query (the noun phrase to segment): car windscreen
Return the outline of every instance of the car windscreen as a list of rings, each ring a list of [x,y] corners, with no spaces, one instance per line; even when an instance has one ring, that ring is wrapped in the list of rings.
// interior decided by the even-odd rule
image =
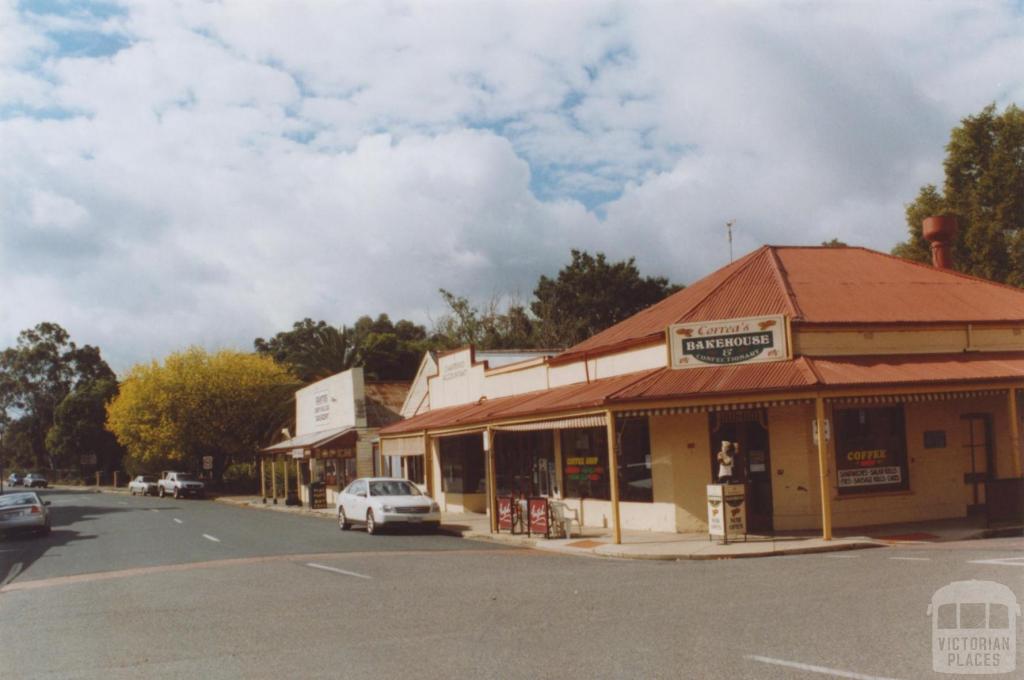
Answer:
[[[156,482],[156,478],[152,476],[141,476],[138,480],[139,482],[148,483],[154,483]]]
[[[397,480],[388,480],[384,481],[370,481],[370,496],[416,496],[421,494],[417,487],[409,482]]]
[[[178,474],[176,479],[180,481],[195,481],[195,477],[190,474]]]
[[[6,507],[22,505],[37,504],[39,503],[39,499],[36,494],[26,493],[20,493],[18,494],[8,494],[0,495],[0,507]]]

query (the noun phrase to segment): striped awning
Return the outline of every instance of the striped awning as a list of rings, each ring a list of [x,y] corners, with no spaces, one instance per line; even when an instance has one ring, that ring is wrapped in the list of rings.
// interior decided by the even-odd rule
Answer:
[[[812,399],[789,399],[785,400],[762,401],[730,404],[698,405],[625,410],[616,412],[616,417],[623,418],[641,416],[657,416],[741,410],[755,409],[813,403]]]
[[[1006,394],[1008,390],[977,390],[907,394],[886,394],[827,398],[826,401],[838,404],[864,404],[887,403],[924,402],[972,398]]]
[[[494,431],[509,431],[513,432],[546,430],[579,429],[606,426],[606,417],[602,414],[589,415],[539,421],[491,426]]]
[[[386,456],[421,456],[425,454],[425,440],[423,435],[412,436],[393,438],[381,438],[380,442],[381,448],[381,455]]]

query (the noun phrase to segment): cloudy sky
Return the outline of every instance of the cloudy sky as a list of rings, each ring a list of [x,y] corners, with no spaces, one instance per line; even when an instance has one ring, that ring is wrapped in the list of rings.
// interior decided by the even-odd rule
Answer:
[[[0,0],[0,348],[12,344],[19,331],[47,319],[63,324],[78,343],[97,344],[117,371],[191,344],[249,349],[254,337],[271,335],[305,316],[341,323],[381,312],[425,322],[441,313],[440,286],[479,300],[510,291],[527,298],[539,274],[557,272],[573,247],[636,259],[642,271],[687,284],[729,261],[724,222],[734,219],[736,256],[764,244],[817,244],[832,237],[886,251],[905,236],[903,207],[926,182],[940,182],[943,150],[951,126],[988,104],[1024,103],[1024,6],[1019,2],[621,2],[395,2],[130,0],[98,3]]]

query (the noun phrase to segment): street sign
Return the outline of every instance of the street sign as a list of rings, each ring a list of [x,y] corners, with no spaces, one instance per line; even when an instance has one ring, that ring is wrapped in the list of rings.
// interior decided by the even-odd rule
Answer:
[[[202,463],[203,461],[203,469],[208,471],[213,469],[213,456],[203,456]]]

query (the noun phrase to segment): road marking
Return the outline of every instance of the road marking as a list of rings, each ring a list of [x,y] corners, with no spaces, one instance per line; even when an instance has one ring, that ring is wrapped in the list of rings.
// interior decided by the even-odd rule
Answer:
[[[7,576],[4,580],[0,585],[5,587],[19,575],[22,569],[22,562],[15,562],[12,566]]]
[[[150,508],[150,511],[157,512],[161,511],[160,510],[156,508]]]
[[[875,676],[837,669],[778,659],[754,655],[747,655],[746,658],[767,664],[776,665],[820,674],[829,675],[833,677],[850,678],[857,680],[897,680],[893,678],[885,676]]]
[[[859,558],[861,555],[841,554],[831,554],[826,556],[830,558],[843,559],[848,559]]]
[[[220,539],[217,538],[208,534],[203,534],[202,536],[207,539],[214,542],[220,542]]]
[[[997,558],[985,560],[977,560],[967,561],[971,564],[979,564],[1024,567],[1024,557],[1008,557],[1006,558]]]
[[[527,558],[548,557],[545,553],[517,548],[504,549],[430,550],[420,551],[406,550],[335,553],[320,553],[223,559],[210,561],[136,568],[23,581],[0,586],[0,593],[37,589],[156,574],[189,571],[199,569],[218,568],[279,562],[299,562],[312,559],[381,558],[392,559],[399,556],[413,556],[420,560],[432,556],[467,555],[505,559],[511,555]]]
[[[932,558],[920,557],[890,557],[889,559],[893,560],[910,561],[930,561]]]
[[[306,566],[345,575],[366,579],[371,579],[374,577],[366,575],[315,563],[307,563]]]
[[[183,524],[182,520],[178,518],[174,518],[173,520],[174,522],[179,524]]]

